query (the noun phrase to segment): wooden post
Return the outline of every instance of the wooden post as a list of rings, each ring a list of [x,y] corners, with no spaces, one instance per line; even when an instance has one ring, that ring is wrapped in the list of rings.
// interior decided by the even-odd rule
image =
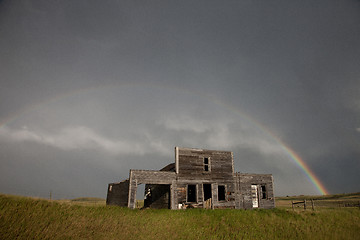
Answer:
[[[304,199],[304,210],[306,210],[306,199]]]
[[[292,209],[294,210],[294,205],[293,200],[291,201],[292,205]]]
[[[312,208],[313,212],[315,210],[314,207],[314,202],[312,198],[311,200]]]

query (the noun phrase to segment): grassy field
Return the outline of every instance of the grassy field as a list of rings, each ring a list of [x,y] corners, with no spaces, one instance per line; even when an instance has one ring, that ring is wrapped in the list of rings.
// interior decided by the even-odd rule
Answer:
[[[285,206],[270,210],[212,210],[194,209],[174,211],[170,210],[133,210],[112,206],[105,206],[103,199],[90,199],[86,198],[70,200],[53,201],[6,195],[0,195],[0,239],[147,239],[360,239],[360,209],[355,207],[341,208],[322,208],[315,211],[293,211]],[[292,201],[286,198],[277,201]]]
[[[296,202],[299,201],[307,200],[308,209],[311,209],[311,200],[313,201],[315,209],[339,208],[348,207],[360,207],[360,191],[359,193],[337,194],[332,195],[316,196],[300,196],[280,197],[276,197],[276,206],[279,208],[283,208],[287,209],[292,208],[292,201]],[[300,204],[296,206],[297,209],[304,208]]]

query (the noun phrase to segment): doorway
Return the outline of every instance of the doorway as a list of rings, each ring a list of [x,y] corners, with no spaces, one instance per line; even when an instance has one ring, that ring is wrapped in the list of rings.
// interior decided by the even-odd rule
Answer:
[[[258,203],[258,186],[256,185],[251,185],[252,200],[252,204],[253,208],[258,208],[259,204]]]
[[[204,202],[205,201],[209,199],[212,198],[212,189],[211,184],[203,184]]]
[[[170,185],[160,184],[146,184],[145,187],[143,194],[144,194],[144,208],[163,209],[169,209],[171,208],[170,204],[171,202],[170,189]]]
[[[187,202],[197,202],[196,186],[197,185],[188,185],[187,188]]]

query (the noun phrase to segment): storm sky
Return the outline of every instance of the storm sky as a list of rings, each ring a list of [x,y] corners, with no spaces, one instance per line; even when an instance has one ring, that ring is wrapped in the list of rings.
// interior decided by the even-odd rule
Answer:
[[[24,1],[0,1],[0,193],[47,197],[51,190],[54,198],[71,198],[89,196],[105,198],[108,183],[127,179],[130,169],[159,169],[174,161],[174,146],[234,151],[235,171],[254,173],[273,173],[276,196],[320,194],[301,168],[295,164],[278,140],[284,143],[301,157],[330,193],[360,192],[360,0],[279,1],[242,0],[236,1],[88,1],[22,0]]]

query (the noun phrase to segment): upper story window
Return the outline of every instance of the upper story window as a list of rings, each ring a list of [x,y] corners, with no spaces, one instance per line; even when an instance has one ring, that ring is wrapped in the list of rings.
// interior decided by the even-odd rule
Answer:
[[[210,158],[208,157],[204,157],[203,159],[204,167],[204,171],[209,172],[211,170],[210,165]]]

